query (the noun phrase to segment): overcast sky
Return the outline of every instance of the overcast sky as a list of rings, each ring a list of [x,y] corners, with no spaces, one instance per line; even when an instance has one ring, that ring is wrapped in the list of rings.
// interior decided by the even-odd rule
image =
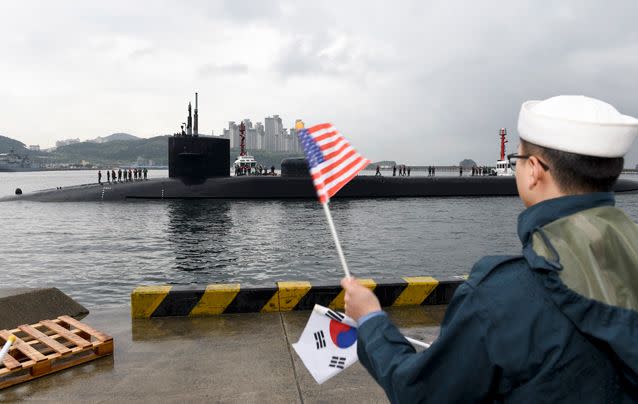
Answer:
[[[561,94],[584,94],[605,100],[627,115],[638,116],[638,0],[515,1],[296,1],[234,0],[222,1],[101,1],[8,1],[0,3],[0,134],[45,147],[65,138],[89,139],[121,131],[144,137],[176,132],[185,118],[187,102],[200,92],[200,132],[220,134],[229,120],[250,119],[261,122],[266,115],[279,114],[288,128],[300,117],[308,124],[330,121],[346,135],[360,152],[373,160],[390,159],[411,164],[449,164],[471,157],[481,164],[494,163],[499,154],[498,128],[507,127],[511,135],[508,152],[517,145],[516,122],[521,102],[530,99],[542,99]],[[638,161],[638,145],[634,146],[626,162],[633,167]]]

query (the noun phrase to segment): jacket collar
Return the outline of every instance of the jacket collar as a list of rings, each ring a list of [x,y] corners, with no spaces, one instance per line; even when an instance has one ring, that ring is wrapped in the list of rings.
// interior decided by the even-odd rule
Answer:
[[[615,200],[613,192],[597,192],[587,194],[566,196],[547,200],[536,204],[528,208],[521,213],[518,218],[518,235],[524,247],[530,242],[532,234],[539,228],[560,218],[568,216],[587,209],[605,206],[615,206]]]

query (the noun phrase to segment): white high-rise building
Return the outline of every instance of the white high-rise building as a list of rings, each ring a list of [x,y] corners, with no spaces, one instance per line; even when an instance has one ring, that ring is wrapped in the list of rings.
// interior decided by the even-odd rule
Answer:
[[[280,151],[280,140],[281,134],[283,130],[283,126],[281,118],[277,115],[273,115],[272,117],[265,117],[265,130],[266,146],[266,150],[273,151]]]
[[[248,151],[261,150],[276,152],[301,153],[302,150],[298,140],[296,126],[299,122],[303,126],[303,121],[297,119],[293,128],[289,129],[284,128],[281,117],[278,115],[264,118],[264,123],[258,122],[253,124],[251,120],[247,118],[242,120],[246,129],[246,146]],[[240,140],[239,125],[233,121],[229,121],[228,129],[223,129],[223,137],[230,139],[230,147],[235,148],[240,148]]]
[[[257,133],[257,149],[260,150],[265,150],[265,130],[264,126],[261,122],[257,122],[255,125],[255,129]]]
[[[230,139],[230,147],[235,148],[240,146],[239,127],[234,121],[229,121],[228,128],[223,130],[223,137]]]

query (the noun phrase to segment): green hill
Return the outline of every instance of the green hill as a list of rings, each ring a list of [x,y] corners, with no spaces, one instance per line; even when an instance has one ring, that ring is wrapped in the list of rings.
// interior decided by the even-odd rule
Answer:
[[[50,156],[57,162],[72,163],[76,163],[85,160],[97,165],[110,164],[128,164],[135,161],[140,157],[146,160],[153,160],[156,165],[168,165],[167,144],[167,136],[158,136],[149,139],[129,140],[114,140],[103,143],[86,142],[76,143],[57,148]]]
[[[93,165],[104,166],[131,164],[139,158],[153,161],[155,165],[168,165],[168,134],[145,139],[121,140],[112,140],[107,142],[99,143],[88,141],[62,146],[51,152],[41,152],[35,153],[28,150],[22,142],[0,135],[0,153],[14,149],[19,155],[38,155],[44,157],[48,162],[57,163],[77,164],[84,160],[89,162]],[[250,152],[262,166],[270,168],[273,164],[276,168],[280,168],[280,164],[283,159],[289,157],[304,157],[300,154],[262,151],[255,150]],[[230,152],[231,165],[239,154],[239,148],[233,148]]]
[[[12,150],[21,155],[28,153],[29,151],[24,143],[18,141],[4,136],[0,135],[0,153],[7,153]]]

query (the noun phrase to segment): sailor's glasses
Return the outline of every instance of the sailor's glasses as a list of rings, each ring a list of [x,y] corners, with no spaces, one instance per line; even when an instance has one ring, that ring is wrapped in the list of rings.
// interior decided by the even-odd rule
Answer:
[[[512,154],[507,155],[508,162],[512,170],[514,171],[516,170],[516,166],[517,160],[522,159],[528,159],[533,156],[531,155],[520,155],[516,153],[512,153]],[[538,162],[545,171],[549,171],[551,169],[550,168],[547,164],[542,161],[537,157]]]

